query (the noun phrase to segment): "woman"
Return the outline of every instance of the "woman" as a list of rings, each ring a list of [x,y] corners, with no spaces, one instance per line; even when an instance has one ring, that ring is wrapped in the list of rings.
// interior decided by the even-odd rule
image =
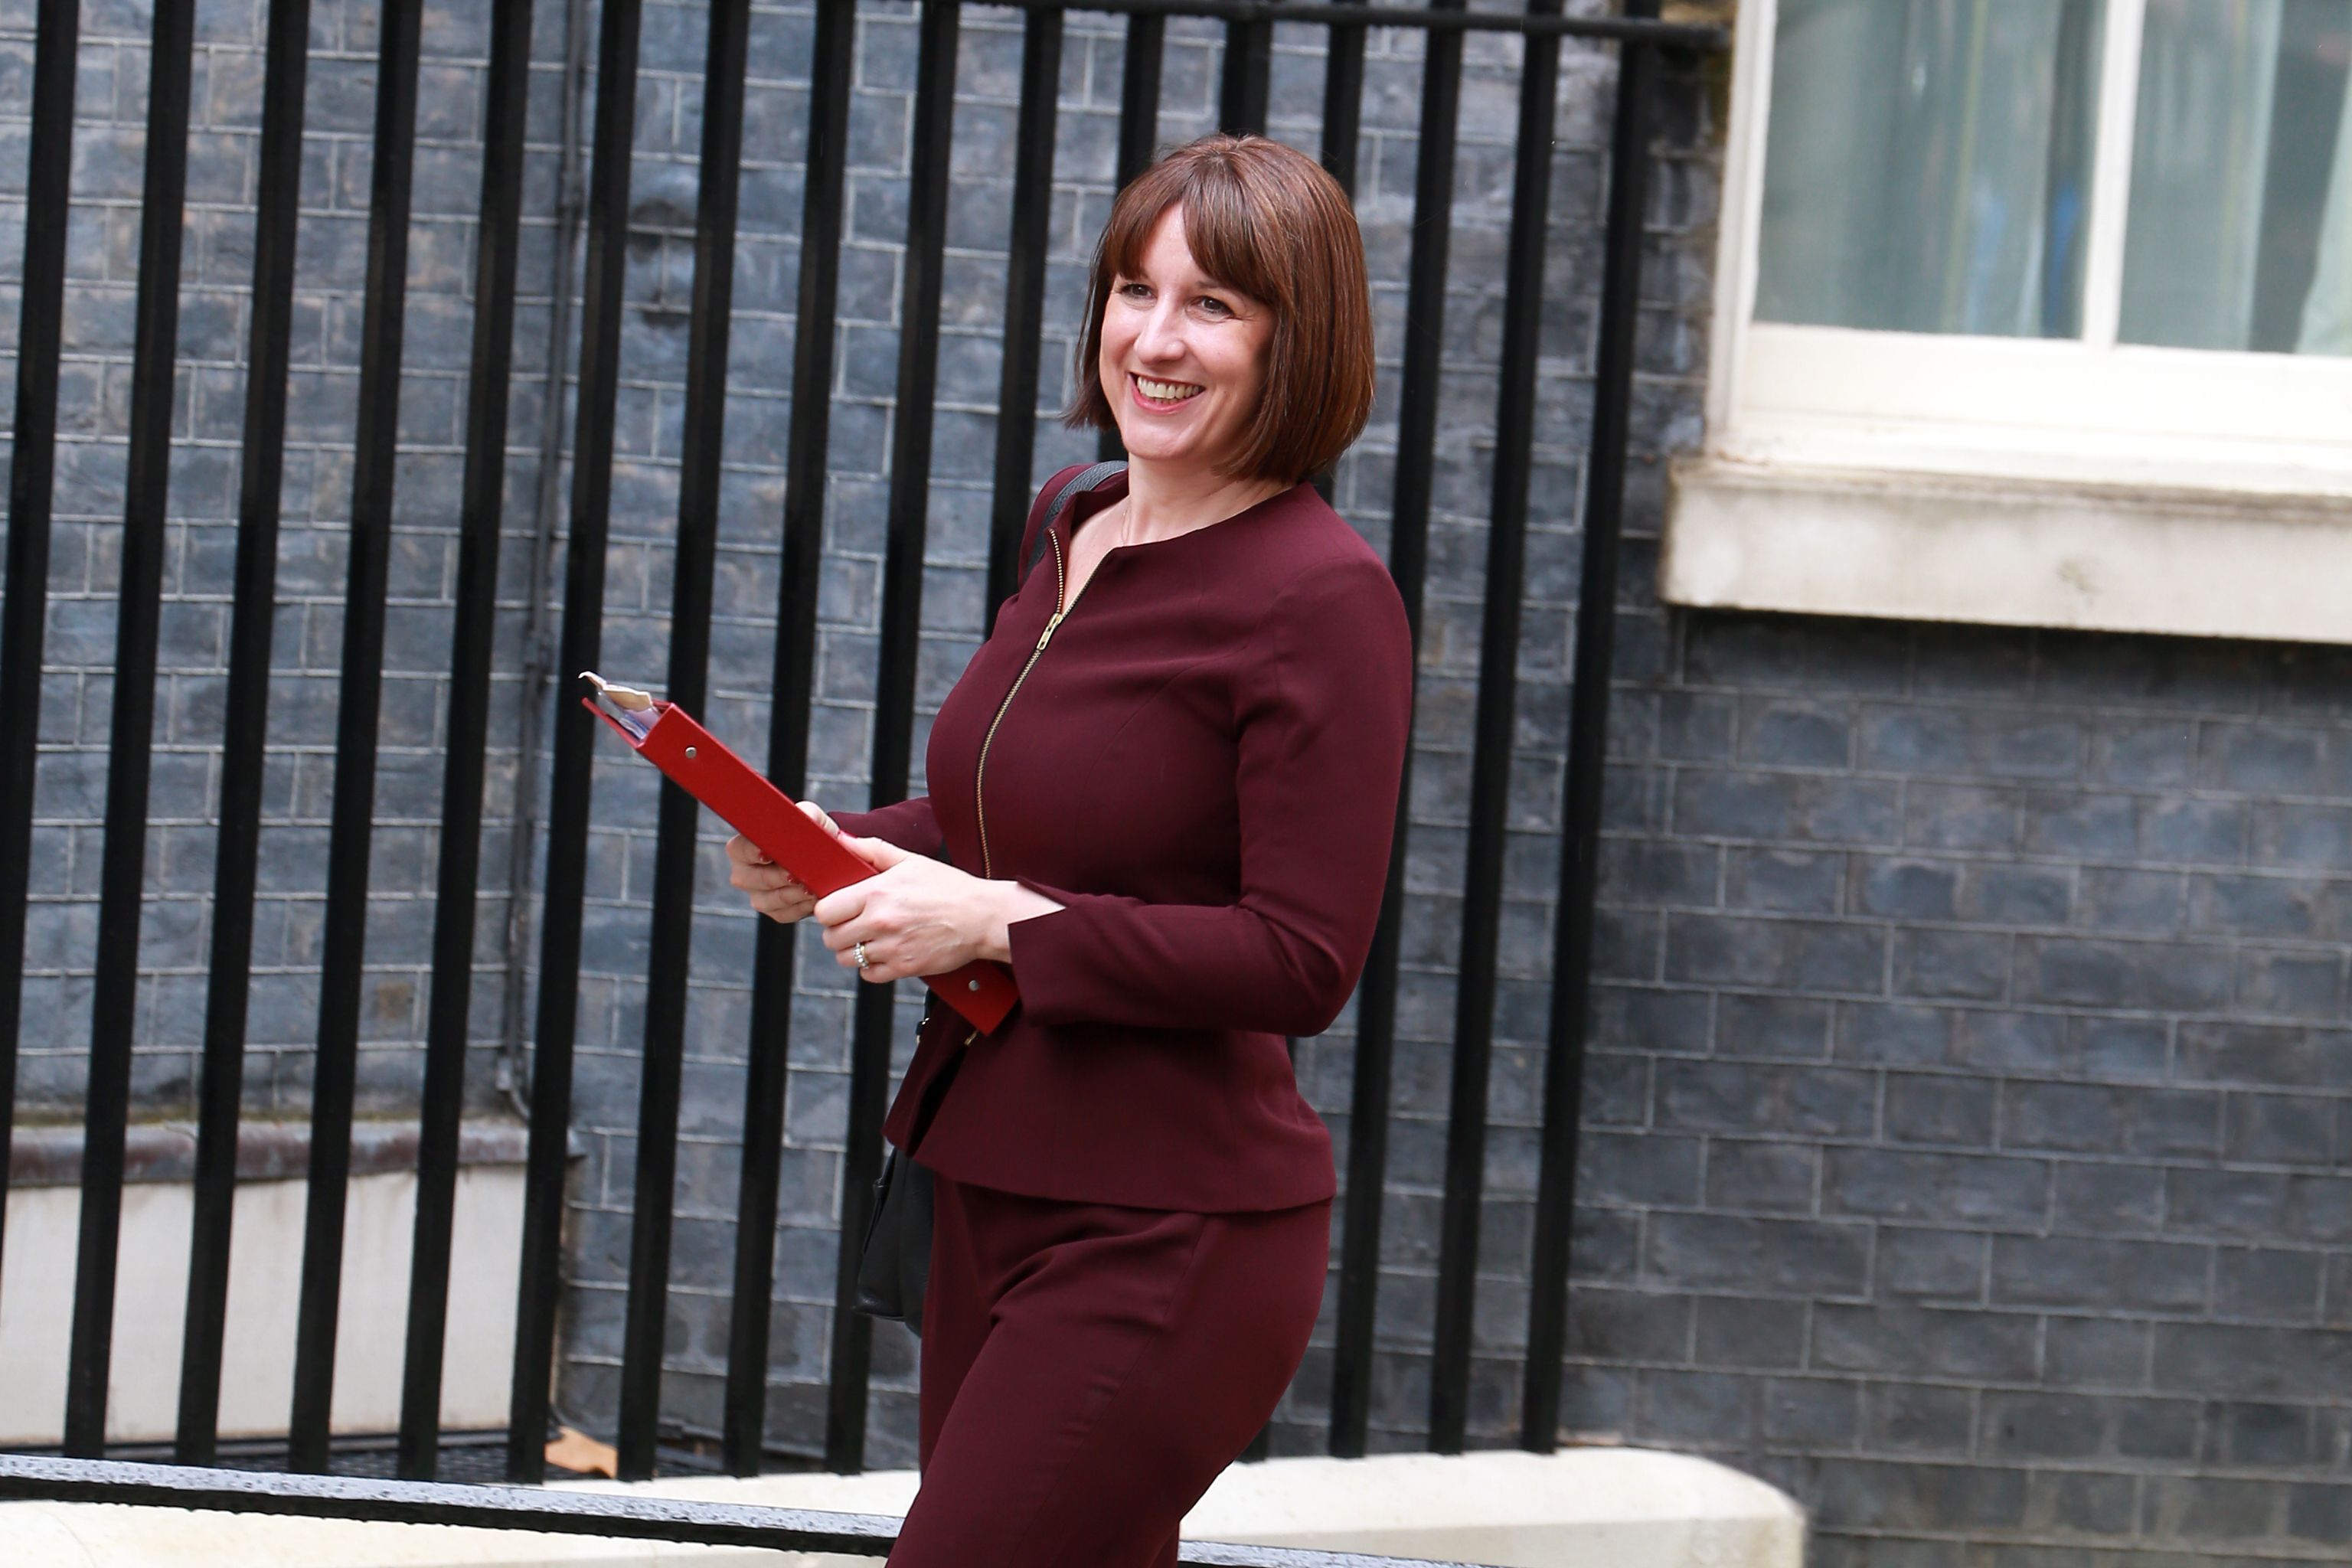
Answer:
[[[1354,440],[1372,403],[1372,341],[1361,242],[1344,194],[1311,159],[1269,140],[1214,136],[1174,151],[1120,193],[1097,253],[1072,424],[1118,429],[1130,466],[1045,520],[1059,474],[1033,508],[1022,560],[1044,527],[1044,549],[936,718],[928,750],[930,795],[837,821],[881,874],[818,902],[740,837],[730,844],[734,884],[772,919],[815,918],[837,960],[877,984],[986,959],[1010,964],[1024,1003],[990,1037],[934,1007],[885,1132],[934,1173],[936,1217],[920,1372],[921,1489],[890,1560],[903,1568],[1172,1565],[1182,1515],[1268,1418],[1303,1355],[1323,1294],[1334,1173],[1328,1131],[1297,1091],[1283,1037],[1321,1032],[1349,996],[1370,941],[1384,879],[1411,706],[1410,631],[1378,556],[1304,482]]]

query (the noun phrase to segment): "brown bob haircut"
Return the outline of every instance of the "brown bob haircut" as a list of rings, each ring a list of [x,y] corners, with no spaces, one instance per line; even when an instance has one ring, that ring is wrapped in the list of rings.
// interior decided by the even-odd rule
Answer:
[[[1188,247],[1205,274],[1269,309],[1273,325],[1263,398],[1225,473],[1295,483],[1327,468],[1357,438],[1370,414],[1374,389],[1373,336],[1361,237],[1347,194],[1318,163],[1287,145],[1261,137],[1218,134],[1175,148],[1131,181],[1118,195],[1092,263],[1086,331],[1076,351],[1077,395],[1063,417],[1070,426],[1115,430],[1115,418],[1098,374],[1103,321],[1115,280],[1138,274],[1150,234],[1167,209],[1181,207]]]

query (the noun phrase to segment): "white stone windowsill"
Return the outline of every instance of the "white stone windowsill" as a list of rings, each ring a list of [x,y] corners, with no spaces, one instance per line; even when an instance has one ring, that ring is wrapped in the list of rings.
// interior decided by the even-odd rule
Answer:
[[[1544,1457],[1507,1449],[1448,1458],[1414,1454],[1352,1460],[1283,1458],[1228,1469],[1184,1522],[1186,1538],[1423,1557],[1531,1568],[1801,1568],[1805,1518],[1788,1497],[1756,1479],[1696,1457],[1635,1448],[1573,1448]],[[880,1560],[486,1531],[79,1505],[0,1504],[0,1538],[32,1562],[81,1568],[255,1568],[261,1563],[330,1568],[644,1568],[656,1564],[761,1563],[785,1568],[860,1568]],[[917,1486],[911,1472],[782,1475],[749,1480],[703,1478],[594,1489],[784,1508],[903,1515]]]
[[[1706,457],[1679,460],[1673,471],[1660,592],[1667,602],[1693,607],[2352,644],[2352,498],[1918,472],[1777,467]]]

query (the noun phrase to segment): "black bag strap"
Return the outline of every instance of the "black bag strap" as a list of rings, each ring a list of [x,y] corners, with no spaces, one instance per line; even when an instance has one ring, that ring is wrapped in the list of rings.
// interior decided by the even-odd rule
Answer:
[[[1021,570],[1021,580],[1024,581],[1034,569],[1046,545],[1046,536],[1061,518],[1076,495],[1092,490],[1105,480],[1126,470],[1128,465],[1122,459],[1095,463],[1074,473],[1053,495],[1040,525],[1033,534]]]

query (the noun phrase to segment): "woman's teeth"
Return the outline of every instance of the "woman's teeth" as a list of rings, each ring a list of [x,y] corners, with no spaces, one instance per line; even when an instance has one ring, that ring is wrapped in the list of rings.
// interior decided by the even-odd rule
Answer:
[[[1139,389],[1144,395],[1156,401],[1181,401],[1197,394],[1202,390],[1201,386],[1178,383],[1161,382],[1138,376],[1134,379]]]

